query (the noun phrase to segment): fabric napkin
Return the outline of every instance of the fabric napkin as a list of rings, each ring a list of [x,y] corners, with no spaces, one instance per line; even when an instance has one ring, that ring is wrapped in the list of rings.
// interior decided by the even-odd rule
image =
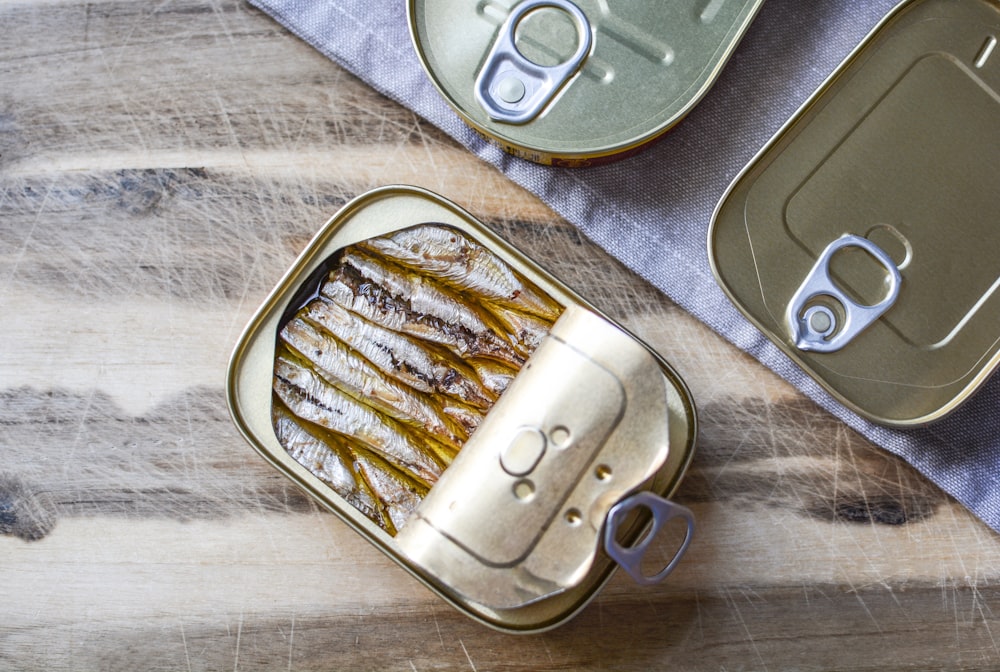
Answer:
[[[637,155],[607,166],[583,169],[555,169],[512,158],[471,131],[441,98],[421,68],[411,43],[403,0],[250,0],[297,35],[377,89],[434,123],[477,155],[538,196],[582,232],[720,334],[764,363],[873,442],[904,458],[992,527],[1000,532],[1000,376],[994,376],[968,403],[944,420],[924,428],[902,431],[876,426],[843,408],[742,317],[719,289],[711,273],[706,252],[707,230],[715,205],[737,173],[893,6],[896,0],[768,0],[709,95],[661,141]]]

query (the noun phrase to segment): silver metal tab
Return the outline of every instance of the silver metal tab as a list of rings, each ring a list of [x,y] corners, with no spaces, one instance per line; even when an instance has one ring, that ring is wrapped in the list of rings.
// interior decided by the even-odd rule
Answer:
[[[824,250],[788,305],[786,323],[796,347],[803,351],[828,353],[840,350],[887,311],[895,302],[899,295],[901,280],[900,272],[891,258],[879,247],[866,238],[851,234],[844,234]],[[884,268],[887,274],[888,286],[886,295],[874,305],[864,305],[852,299],[834,283],[830,273],[830,263],[836,253],[848,247],[862,248]]]
[[[615,505],[609,512],[604,537],[605,552],[614,560],[640,585],[652,585],[660,582],[672,572],[688,548],[693,537],[695,525],[693,513],[687,508],[646,491],[642,491],[633,495]],[[642,567],[643,557],[657,535],[669,521],[678,518],[682,519],[686,525],[685,537],[669,562],[661,570],[651,575],[644,574]],[[629,513],[640,507],[647,509],[652,513],[651,527],[645,536],[637,543],[629,548],[620,544],[617,538],[619,527]]]
[[[492,120],[513,124],[523,124],[537,117],[558,91],[576,72],[590,51],[593,39],[590,24],[585,15],[576,5],[568,0],[526,0],[514,7],[500,29],[495,42],[476,79],[475,88],[476,99]],[[567,12],[577,26],[577,49],[568,61],[552,66],[545,66],[534,63],[523,56],[515,45],[515,31],[518,23],[530,12],[545,7],[551,7]]]

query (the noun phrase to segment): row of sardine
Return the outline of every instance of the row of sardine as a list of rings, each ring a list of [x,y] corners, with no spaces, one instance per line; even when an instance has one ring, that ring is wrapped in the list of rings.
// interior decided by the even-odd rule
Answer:
[[[315,297],[284,323],[278,338],[274,370],[273,421],[277,438],[290,455],[371,520],[394,535],[466,441],[559,316],[561,307],[492,252],[453,228],[426,223],[342,249]]]

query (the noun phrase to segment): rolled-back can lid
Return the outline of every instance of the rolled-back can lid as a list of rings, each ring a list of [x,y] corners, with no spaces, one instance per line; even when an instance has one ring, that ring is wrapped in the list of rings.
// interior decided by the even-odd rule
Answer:
[[[965,400],[993,371],[1000,360],[1000,228],[995,224],[1000,207],[1000,58],[995,48],[1000,31],[1000,5],[987,1],[912,0],[896,7],[738,177],[718,206],[709,235],[710,256],[718,281],[737,305],[782,349],[848,407],[879,423],[895,426],[919,425],[941,418]]]
[[[625,0],[609,6],[596,0],[539,0],[468,2],[453,0],[410,0],[408,4],[411,35],[423,66],[446,99],[471,126],[515,155],[544,164],[587,165],[622,157],[662,134],[687,114],[711,86],[760,7],[762,0],[684,0],[668,3]]]

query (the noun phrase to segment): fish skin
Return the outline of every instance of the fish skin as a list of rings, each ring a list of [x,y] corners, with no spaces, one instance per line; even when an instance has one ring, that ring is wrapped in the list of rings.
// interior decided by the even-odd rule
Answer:
[[[440,404],[432,397],[385,376],[378,368],[346,344],[327,332],[300,318],[293,318],[281,330],[279,337],[285,344],[310,363],[316,371],[330,383],[376,409],[386,413],[405,423],[414,425],[433,435],[457,451],[468,437],[469,432],[463,425],[444,415]]]
[[[495,312],[497,318],[504,326],[504,332],[509,335],[510,339],[518,344],[516,349],[519,353],[523,352],[525,360],[534,352],[548,334],[552,325],[539,317],[515,311],[498,308]]]
[[[424,328],[435,328],[440,331],[445,331],[461,341],[463,349],[474,355],[492,356],[519,366],[532,350],[517,337],[514,330],[492,310],[467,293],[460,295],[436,278],[422,275],[359,250],[348,250],[341,255],[341,263],[365,280],[371,282],[394,300],[389,304],[393,310],[403,309],[417,316],[407,321],[415,323],[409,327],[414,335],[435,340],[434,333],[426,335],[415,331]],[[353,287],[349,275],[340,279]],[[500,309],[504,314],[511,311]],[[439,325],[448,325],[447,330]]]
[[[274,421],[277,436],[287,447],[289,454],[312,473],[332,487],[335,492],[382,529],[393,535],[398,532],[426,494],[427,488],[400,474],[391,466],[359,445],[351,445],[350,438],[328,434],[321,440],[311,433],[280,403],[275,406]]]
[[[444,396],[441,401],[442,403],[442,411],[466,430],[470,436],[481,423],[485,416],[482,411],[456,399]]]
[[[401,529],[427,493],[426,489],[397,476],[389,466],[380,464],[378,460],[359,452],[356,463],[368,486],[374,494],[378,502],[383,526],[393,536]]]
[[[472,291],[488,301],[554,321],[561,312],[561,307],[492,252],[466,237],[456,229],[438,224],[420,224],[385,236],[364,241],[359,246],[407,267],[432,274],[462,291]]]
[[[350,267],[342,267],[331,273],[329,281],[321,287],[321,294],[373,322],[416,338],[445,346],[461,357],[475,356],[495,358],[519,367],[526,358],[508,339],[483,326],[478,330],[471,329],[459,319],[449,322],[450,316],[445,318],[415,310],[408,299],[394,294],[386,288],[369,280]],[[467,322],[472,321],[467,312],[465,316]]]
[[[337,433],[352,437],[389,462],[428,486],[436,481],[444,467],[420,449],[396,425],[325,382],[311,370],[279,354],[276,361],[273,387],[274,391],[291,412],[303,419]]]
[[[277,402],[272,406],[272,418],[277,438],[292,458],[331,487],[341,497],[371,520],[384,528],[384,523],[375,500],[366,483],[358,478],[351,466],[354,460],[351,450],[345,445],[336,445],[336,438],[329,436],[319,439],[306,429],[300,420],[281,403]]]
[[[306,309],[306,318],[322,327],[360,353],[383,372],[423,392],[448,394],[473,407],[485,411],[495,400],[497,396],[484,387],[474,370],[456,356],[447,356],[444,351],[427,347],[408,335],[399,333],[387,326],[370,322],[343,305],[343,297],[338,301],[337,287],[327,281],[322,289],[323,296],[309,304]]]
[[[484,387],[499,397],[506,389],[517,373],[518,369],[509,366],[501,362],[489,359],[470,359],[465,362],[475,370]]]

